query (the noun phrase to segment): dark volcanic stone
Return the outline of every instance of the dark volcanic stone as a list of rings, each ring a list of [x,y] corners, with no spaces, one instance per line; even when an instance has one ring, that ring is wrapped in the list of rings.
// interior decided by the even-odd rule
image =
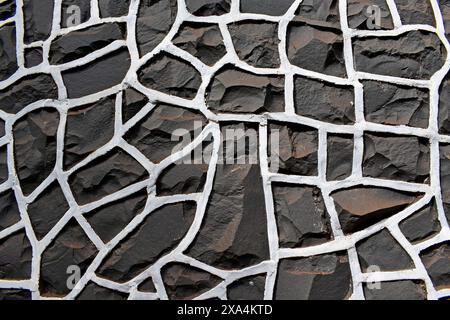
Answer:
[[[391,14],[388,6],[386,0],[348,0],[348,23],[350,28],[357,29],[393,29],[394,27]],[[377,6],[380,10],[380,20],[381,24],[377,25],[376,15],[376,11],[371,10],[370,6]]]
[[[0,137],[3,137],[5,134],[5,123],[1,118],[0,120]]]
[[[231,0],[186,0],[186,5],[189,12],[195,15],[200,16],[222,15],[230,11]]]
[[[66,296],[73,288],[69,288],[68,284],[74,285],[80,280],[73,276],[73,273],[68,272],[70,266],[77,266],[80,271],[80,276],[83,276],[89,266],[94,259],[98,251],[78,224],[75,219],[71,219],[68,223],[49,246],[42,254],[40,274],[39,287],[41,294],[45,296]]]
[[[120,199],[96,209],[86,214],[85,217],[94,230],[102,240],[106,243],[110,241],[116,236],[132,221],[134,217],[142,212],[145,206],[147,198],[147,194],[146,189],[122,199]]]
[[[212,66],[222,58],[226,53],[226,49],[223,42],[223,38],[220,30],[217,24],[187,22],[182,25],[179,32],[173,40],[173,44],[186,51],[200,60],[207,65]]]
[[[35,41],[46,40],[50,35],[52,24],[54,1],[52,0],[42,0],[38,1],[34,0],[23,0],[23,9],[25,29],[24,30],[24,42],[28,44]]]
[[[342,180],[348,178],[352,173],[353,158],[354,146],[353,136],[351,135],[329,134],[327,138],[327,180]]]
[[[149,102],[147,97],[133,88],[128,88],[123,91],[122,104],[122,119],[124,123],[132,118]]]
[[[16,7],[15,0],[6,0],[1,3],[0,4],[0,20],[5,20],[15,15]]]
[[[442,43],[436,34],[425,31],[409,31],[398,36],[378,37],[354,38],[353,45],[354,49],[355,69],[359,71],[383,75],[416,79],[430,79],[435,72],[442,68],[445,60],[445,50]]]
[[[279,16],[284,15],[294,2],[294,0],[279,0],[275,1],[271,0],[240,0],[240,11],[244,13],[253,13],[270,15],[275,16]]]
[[[106,23],[82,29],[70,32],[60,36],[53,40],[50,49],[49,60],[51,64],[61,64],[73,61],[85,56],[108,45],[116,40],[124,40],[126,37],[126,25],[122,23]]]
[[[152,278],[148,278],[141,282],[138,287],[138,291],[150,293],[153,293],[157,291],[156,289]]]
[[[0,232],[9,227],[20,221],[21,218],[19,208],[18,209],[16,198],[13,190],[8,190],[0,195]]]
[[[287,174],[303,175],[308,176],[313,176],[318,174],[318,131],[313,128],[291,123],[272,122],[269,126],[270,141],[269,146],[270,167],[272,171]],[[275,145],[273,142],[279,143],[279,146]]]
[[[99,276],[118,282],[125,282],[130,280],[149,267],[164,255],[175,248],[184,237],[191,225],[194,218],[196,207],[195,203],[187,202],[167,205],[160,208],[148,215],[144,220],[141,225],[130,234],[109,254],[100,267],[97,272]]]
[[[208,264],[223,269],[240,269],[257,264],[269,258],[269,251],[267,235],[266,209],[260,167],[257,163],[257,157],[258,139],[258,127],[252,124],[225,123],[221,127],[222,134],[225,135],[224,144],[225,148],[223,156],[227,164],[222,161],[218,164],[212,191],[209,200],[202,226],[196,238],[187,252],[189,256]],[[225,134],[227,130],[235,132],[245,132],[245,135],[231,136]],[[226,153],[231,141],[234,146],[235,141],[239,149]],[[246,138],[251,135],[257,138],[252,142],[246,143]]]
[[[450,242],[445,242],[447,243],[442,243],[429,248],[421,253],[421,258],[424,265],[434,285],[438,289],[448,289],[450,286]]]
[[[163,93],[177,96],[183,98],[192,100],[196,95],[202,81],[199,71],[193,67],[190,63],[172,55],[167,53],[160,53],[144,65],[138,72],[139,81],[145,86],[151,89],[159,91]]]
[[[0,90],[0,109],[8,113],[17,113],[30,104],[40,100],[53,99],[58,99],[58,90],[55,82],[51,76],[46,74],[36,74],[22,78],[4,89]]]
[[[37,187],[41,184],[54,169],[56,162],[56,138],[59,121],[59,113],[56,109],[50,108],[44,108],[30,112],[20,119],[13,127],[15,165],[23,193],[29,195]]]
[[[0,289],[0,301],[5,301],[26,300],[31,300],[32,296],[30,291],[22,289]]]
[[[449,39],[450,41],[450,0],[441,0],[437,3],[439,3],[443,18],[444,22],[447,39]]]
[[[90,300],[88,301],[101,300],[105,301],[110,300],[127,300],[128,294],[102,287],[92,282],[90,282],[81,292],[77,298],[77,300]]]
[[[306,247],[325,243],[333,238],[328,215],[320,189],[316,187],[278,183],[274,183],[272,187],[274,196],[275,211],[278,229],[280,247],[287,248]]]
[[[417,194],[398,191],[390,189],[375,187],[355,187],[349,189],[337,191],[331,194],[336,204],[336,210],[344,233],[349,234],[360,231],[366,228],[398,213],[419,199],[422,194]]]
[[[395,0],[396,5],[398,11],[401,18],[402,24],[425,24],[435,26],[435,22],[433,10],[429,0],[416,0],[412,2],[408,0]]]
[[[31,245],[24,231],[21,231],[0,240],[0,279],[5,280],[20,280],[29,279],[31,276],[31,271],[32,249]]]
[[[412,136],[397,136],[374,133],[366,133],[364,137],[364,146],[363,175],[376,178],[380,178],[392,180],[400,180],[410,182],[427,183],[429,179],[430,165],[430,158],[429,141],[425,139]]]
[[[440,145],[440,175],[442,195],[442,199],[447,219],[450,224],[450,145]]]
[[[0,184],[1,184],[8,180],[8,175],[9,175],[8,171],[7,158],[7,146],[4,146],[0,147]]]
[[[99,7],[100,15],[102,18],[109,17],[116,17],[125,16],[129,13],[130,0],[119,0],[121,1],[113,0],[99,0]],[[146,2],[152,2],[150,1],[143,1]]]
[[[346,77],[345,63],[343,53],[343,40],[342,33],[338,28],[323,27],[320,23],[314,24],[308,24],[301,22],[293,22],[288,26],[287,45],[287,49],[288,57],[291,63],[299,67],[309,70],[329,75],[340,77]]]
[[[90,16],[90,0],[62,0],[61,15],[61,26],[64,28],[68,27],[75,26],[79,23],[83,23],[89,20]],[[101,1],[98,2],[101,3]]]
[[[405,125],[414,127],[427,128],[429,124],[429,91],[425,89],[397,85],[383,82],[371,81],[363,81],[364,89],[364,99],[365,117],[367,121],[390,125]]]
[[[206,101],[209,108],[216,113],[247,113],[284,112],[284,76],[256,75],[240,69],[235,69],[230,66],[226,66],[215,75],[208,89]]]
[[[57,223],[70,208],[62,190],[58,182],[55,181],[41,193],[35,201],[29,205],[27,209],[32,226],[38,240],[44,238],[47,234]]]
[[[278,47],[280,41],[278,37],[278,23],[247,20],[228,25],[229,30],[232,38],[234,47],[239,58],[243,61],[254,67],[267,68],[278,68],[280,65],[280,61]]]
[[[16,54],[16,31],[15,24],[7,24],[0,28],[0,82],[6,79],[16,72],[18,68]]]
[[[161,268],[161,274],[168,297],[172,300],[191,300],[196,297],[213,288],[220,283],[222,279],[205,271],[190,266],[185,264],[177,263],[171,263]]]
[[[282,259],[279,264],[278,273],[275,290],[275,299],[280,300],[343,300],[349,298],[352,292],[352,278],[348,258],[345,252],[335,253],[296,259]]]
[[[355,122],[354,99],[354,90],[352,86],[340,86],[319,80],[296,76],[294,82],[294,104],[296,112],[299,115],[312,118],[316,120],[338,124],[351,124]]]
[[[407,239],[411,242],[416,243],[431,237],[437,234],[441,229],[435,200],[433,199],[431,203],[427,205],[422,209],[415,213],[404,221],[400,223],[399,227]]]
[[[196,111],[174,106],[164,104],[160,104],[153,109],[152,112],[145,117],[125,135],[125,140],[134,146],[153,162],[157,164],[172,154],[176,147],[180,145],[179,138],[176,134],[176,130],[184,130],[187,135],[182,137],[183,141],[190,138],[192,142],[201,132],[202,128],[206,122],[206,118],[200,113]]]
[[[340,28],[340,18],[339,13],[338,0],[324,0],[320,1],[302,1],[300,5],[295,14],[293,21],[300,21],[304,22],[308,24],[317,24],[336,28]]]
[[[440,88],[439,109],[439,117],[438,121],[439,131],[441,134],[445,134],[450,135],[450,72],[443,81]],[[450,7],[450,1],[449,4]]]
[[[40,47],[36,47],[32,48],[25,48],[24,51],[25,67],[27,68],[31,68],[40,64],[43,62],[43,49]]]
[[[147,1],[140,1],[139,11],[137,17],[136,34],[136,38],[140,55],[142,56],[152,51],[166,37],[172,26],[177,14],[177,0],[149,0]]]
[[[77,98],[99,92],[121,83],[127,73],[131,63],[129,53],[126,48],[121,48],[98,59],[85,65],[62,72],[63,81],[67,89],[69,98]]]
[[[69,179],[69,183],[75,198],[80,205],[99,200],[104,197],[114,193],[128,186],[148,178],[148,173],[136,160],[120,148],[115,148],[106,154],[92,161],[89,165],[80,169],[71,175]]]
[[[356,247],[358,254],[361,267],[364,272],[370,271],[374,266],[380,271],[394,271],[414,268],[414,264],[411,258],[408,254],[402,247],[393,237],[388,230],[384,229],[383,230],[367,238],[356,244]]]
[[[102,99],[94,103],[69,110],[67,120],[65,136],[64,159],[64,164],[65,168],[69,168],[81,161],[94,151],[108,142],[113,137],[114,133],[115,105],[115,95]]]
[[[260,275],[251,276],[239,279],[229,285],[227,289],[227,295],[228,299],[233,301],[240,300],[264,300],[265,285],[266,279],[266,274]]]
[[[364,293],[366,300],[426,300],[427,296],[425,288],[425,284],[421,281],[404,280],[400,281],[382,282],[378,284],[381,287],[374,287],[370,288],[370,286],[364,285]]]

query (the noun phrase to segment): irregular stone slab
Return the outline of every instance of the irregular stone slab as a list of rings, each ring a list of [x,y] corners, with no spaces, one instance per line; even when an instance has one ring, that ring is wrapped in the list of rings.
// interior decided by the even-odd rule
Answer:
[[[445,243],[438,244],[423,251],[420,256],[425,267],[433,283],[437,290],[442,289],[447,289],[450,285],[450,242],[443,242]]]
[[[386,0],[349,0],[347,9],[348,21],[349,27],[355,29],[371,30],[382,29],[389,30],[394,28],[392,17],[390,10],[387,4]],[[375,10],[380,10],[379,24],[378,25],[377,16],[378,12]]]
[[[294,22],[289,25],[287,33],[287,52],[289,60],[292,64],[305,69],[329,75],[340,77],[346,77],[345,63],[343,53],[343,39],[341,30],[336,28],[323,27],[320,23],[314,24],[308,24],[301,22]]]
[[[0,137],[3,137],[5,134],[5,123],[4,121],[0,119]]]
[[[201,16],[210,16],[215,15],[219,16],[229,12],[231,4],[231,0],[186,0],[186,4],[188,11],[194,15]]]
[[[296,185],[280,183],[274,183],[272,186],[277,223],[280,247],[285,248],[307,247],[321,244],[333,239],[332,231],[330,225],[329,216],[320,189],[316,187],[301,185]]]
[[[406,0],[395,0],[396,6],[400,16],[402,24],[425,24],[435,26],[435,22],[433,10],[431,5],[428,0],[417,0],[413,2]]]
[[[102,23],[104,24],[97,25],[83,29],[70,32],[62,35],[53,40],[50,47],[49,62],[56,65],[70,62],[76,60],[85,56],[108,45],[117,40],[125,40],[126,36],[126,25],[123,23]]]
[[[268,112],[284,112],[284,76],[278,76],[256,75],[243,70],[237,69],[230,66],[226,66],[215,75],[208,89],[206,100],[209,109],[216,113],[247,113],[258,114]]]
[[[167,53],[160,53],[145,64],[138,72],[139,81],[145,86],[151,89],[159,91],[163,93],[173,95],[190,100],[194,99],[202,82],[201,76],[198,70],[193,67],[190,63],[172,55]]]
[[[157,209],[146,217],[140,226],[127,236],[106,258],[99,268],[97,274],[102,277],[110,280],[122,283],[130,280],[148,268],[160,258],[175,248],[184,237],[186,233],[189,229],[193,221],[196,209],[195,203],[191,202],[170,204]]]
[[[21,220],[20,212],[17,203],[15,195],[13,190],[11,189],[0,194],[0,232],[9,227],[12,226]]]
[[[0,109],[8,113],[15,113],[19,112],[30,104],[42,100],[47,100],[58,99],[58,90],[55,81],[50,75],[44,74],[37,74],[28,76],[22,78],[4,89],[0,90]]]
[[[0,289],[0,301],[6,301],[27,300],[31,300],[32,298],[31,292],[27,290],[21,289]]]
[[[136,38],[140,55],[142,56],[152,51],[168,34],[175,20],[177,13],[177,0],[151,0],[149,1],[141,1],[140,4],[137,16],[136,33]],[[115,1],[112,5],[116,6]]]
[[[23,280],[30,279],[31,275],[32,248],[29,240],[24,230],[22,230],[7,237],[1,240],[0,241],[0,279],[5,280]]]
[[[128,294],[102,287],[92,282],[90,282],[81,292],[75,300],[90,300],[88,301],[101,300],[105,301],[112,300],[127,300]]]
[[[355,63],[355,69],[359,71],[389,76],[416,79],[430,79],[432,75],[442,68],[445,61],[445,50],[442,43],[436,34],[425,31],[418,31],[414,30],[402,34],[398,36],[353,38],[353,47]]]
[[[378,133],[368,133],[364,135],[364,146],[363,175],[370,177],[421,183],[429,183],[430,161],[429,140],[412,136],[397,136]]]
[[[366,300],[427,300],[427,295],[425,287],[425,283],[422,281],[404,280],[402,281],[396,281],[382,282],[369,286],[364,284],[364,293]]]
[[[38,240],[43,239],[47,234],[58,222],[70,208],[62,190],[58,182],[56,180],[42,192],[33,203],[29,204],[27,209],[31,224]]]
[[[400,223],[399,226],[402,232],[409,241],[413,243],[417,243],[432,237],[440,232],[441,228],[439,220],[437,208],[435,199],[433,199],[430,204],[427,205],[423,208],[411,216]]]
[[[227,123],[221,125],[221,131],[224,138],[224,158],[227,162],[219,161],[217,167],[215,179],[201,228],[196,238],[187,251],[186,254],[196,259],[215,267],[228,270],[233,269],[240,269],[255,265],[269,258],[269,251],[267,235],[266,209],[260,167],[257,161],[250,160],[257,160],[258,128],[255,124],[233,123]],[[226,153],[231,141],[234,146],[235,141],[239,149]],[[242,135],[231,136],[225,132],[236,132],[246,132]],[[246,138],[249,138],[250,142],[246,144]]]
[[[100,15],[102,18],[109,17],[117,17],[124,16],[128,15],[130,3],[130,0],[121,0],[120,2],[112,0],[99,0],[99,7]]]
[[[266,275],[264,274],[259,275],[251,276],[239,279],[227,286],[227,295],[228,299],[233,301],[240,300],[264,300],[264,296],[266,280]]]
[[[168,296],[170,300],[191,300],[208,291],[220,283],[222,279],[212,274],[197,268],[192,267],[188,265],[180,263],[171,263],[161,268],[161,276]]]
[[[271,22],[264,22],[256,20],[246,20],[227,25],[229,29],[233,42],[233,45],[240,59],[252,66],[262,68],[278,68],[280,65],[280,61],[278,47],[280,41],[278,37],[278,24]]]
[[[206,124],[206,119],[200,112],[170,105],[163,104],[159,104],[145,117],[124,136],[125,140],[134,146],[154,163],[159,163],[179,149],[182,146],[186,146],[186,142],[192,141],[201,134],[203,126]]]
[[[5,20],[15,15],[16,7],[15,0],[6,0],[1,3],[0,6],[0,20]]]
[[[117,147],[106,154],[97,158],[88,165],[78,170],[69,177],[69,184],[76,200],[78,204],[82,205],[99,200],[104,197],[114,193],[133,184],[148,178],[148,173],[136,160],[123,150]]]
[[[25,48],[24,51],[25,67],[27,68],[31,68],[40,65],[43,61],[43,49],[40,47],[36,47],[32,48]]]
[[[319,80],[296,76],[294,79],[294,106],[297,114],[317,120],[337,124],[353,124],[355,121],[354,90],[352,86],[342,86],[329,83]]]
[[[439,133],[444,134],[450,135],[450,72],[443,81],[440,88],[439,109],[438,123],[439,129]],[[450,1],[449,4],[450,7]]]
[[[0,82],[8,78],[15,73],[18,68],[16,54],[16,29],[15,24],[7,24],[0,28],[0,43],[2,44],[0,47]]]
[[[125,123],[132,118],[149,102],[147,97],[133,88],[128,88],[123,91],[122,104],[122,117],[123,123]]]
[[[31,0],[24,0],[23,4],[24,26],[25,24],[24,33],[24,39],[25,45],[35,41],[42,41],[47,39],[50,35],[52,26],[52,22],[54,6],[54,0],[43,0],[39,1]]]
[[[56,137],[59,124],[59,113],[56,109],[50,108],[42,108],[28,113],[23,117],[17,121],[13,127],[14,143],[14,152],[16,172],[20,181],[21,188],[25,195],[32,193],[48,176],[55,169],[56,159],[56,148],[57,146]]]
[[[440,145],[440,174],[442,198],[443,203],[445,211],[447,218],[450,224],[450,145]]]
[[[121,83],[126,75],[131,63],[129,52],[126,48],[121,48],[98,59],[85,65],[62,72],[62,77],[68,93],[69,98],[77,98],[100,92]]]
[[[421,198],[423,194],[417,193],[411,193],[376,187],[365,187],[360,186],[338,191],[331,194],[335,202],[337,213],[344,233],[349,234],[360,231],[366,228],[398,213]]]
[[[226,50],[221,32],[217,24],[186,22],[180,28],[180,30],[176,36],[172,41],[173,44],[194,56],[207,65],[212,66],[222,58],[226,54]]]
[[[143,292],[154,293],[157,291],[156,289],[152,278],[146,278],[138,287],[138,291]]]
[[[314,128],[292,123],[272,122],[269,125],[269,149],[270,167],[271,171],[287,174],[313,176],[318,174],[318,131]],[[278,146],[273,144],[274,141],[278,144]]]
[[[353,169],[353,163],[354,141],[353,136],[351,135],[329,134],[327,138],[327,180],[331,181],[336,180],[343,180],[351,176]]]
[[[61,15],[61,27],[63,28],[72,27],[85,22],[90,19],[90,14],[91,10],[90,5],[90,0],[62,0]],[[99,5],[103,2],[100,0]]]
[[[383,230],[357,243],[356,246],[361,267],[363,272],[384,271],[393,271],[410,269],[414,268],[414,264],[411,258],[403,248],[393,237],[387,229],[383,229]]]
[[[51,297],[62,297],[68,294],[78,282],[79,278],[73,277],[73,273],[68,272],[70,266],[74,266],[78,267],[80,276],[83,276],[87,269],[94,259],[98,250],[83,231],[73,217],[66,225],[53,241],[42,254],[41,259],[41,264],[39,284],[39,288],[41,295]],[[74,285],[70,289],[68,284]]]
[[[365,117],[367,121],[389,125],[405,125],[414,127],[427,128],[429,124],[429,114],[430,102],[429,91],[426,89],[410,87],[392,84],[384,82],[370,81],[363,81],[364,91],[364,99]]]
[[[122,199],[117,200],[111,203],[109,203],[86,214],[85,217],[96,233],[103,241],[104,243],[108,243],[124,229],[133,219],[136,216],[142,212],[145,206],[147,199],[147,194],[146,190],[142,190]]]
[[[64,167],[69,168],[83,160],[90,154],[110,141],[114,134],[115,106],[115,95],[102,99],[92,104],[77,107],[68,111],[65,135],[64,158]]]
[[[302,1],[299,6],[295,14],[293,21],[297,21],[304,22],[308,24],[317,24],[334,28],[340,28],[340,17],[339,13],[338,0],[324,0],[320,1]]]
[[[294,0],[279,0],[275,2],[270,0],[240,0],[240,11],[244,13],[253,13],[270,15],[275,16],[279,16],[284,15],[294,2]]]
[[[280,261],[275,289],[275,300],[341,300],[348,299],[352,293],[352,278],[347,254],[343,252],[327,254],[296,259],[284,259]]]
[[[9,174],[8,170],[7,159],[7,146],[2,146],[4,147],[0,147],[0,184],[6,182],[8,179]]]
[[[445,32],[448,40],[449,38],[450,40],[450,1],[448,0],[442,0],[438,1],[444,22],[445,28]]]

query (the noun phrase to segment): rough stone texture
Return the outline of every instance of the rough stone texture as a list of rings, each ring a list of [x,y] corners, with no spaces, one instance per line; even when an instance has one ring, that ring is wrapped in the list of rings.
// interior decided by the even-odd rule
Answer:
[[[280,64],[279,52],[278,23],[273,23],[248,20],[235,23],[228,26],[233,41],[233,45],[240,59],[252,66],[262,68],[278,68]]]
[[[279,264],[278,273],[275,290],[275,299],[280,300],[341,300],[348,299],[352,292],[352,282],[350,268],[347,255],[341,252],[296,259],[282,259]]]
[[[450,39],[450,1],[448,0],[440,0],[439,3],[439,4],[442,14],[444,22],[447,39]]]
[[[402,247],[393,237],[388,230],[385,229],[356,244],[356,247],[361,267],[364,272],[370,271],[376,267],[378,271],[392,271],[410,269],[414,268],[414,264],[407,252]]]
[[[444,209],[448,220],[450,223],[450,145],[440,145],[440,174],[442,193],[442,198]]]
[[[433,14],[433,10],[429,0],[417,0],[413,2],[406,0],[395,0],[396,6],[403,24],[424,24],[428,25],[435,26],[435,20]]]
[[[127,88],[127,89],[123,91],[122,104],[122,119],[124,123],[133,118],[148,102],[148,98],[144,95],[136,90],[131,88]]]
[[[435,287],[439,289],[449,288],[450,284],[450,243],[446,242],[431,247],[421,253],[421,258],[424,265]]]
[[[156,289],[152,278],[147,278],[138,286],[138,290],[142,292],[148,292],[152,293],[156,292]]]
[[[214,77],[208,89],[206,101],[209,108],[216,113],[251,113],[280,112],[284,111],[284,77],[280,76],[265,76],[253,74],[246,71],[234,68],[230,66],[224,66]]]
[[[450,135],[450,72],[444,80],[440,88],[439,109],[438,123],[439,127],[439,132],[443,134]]]
[[[32,48],[26,49],[24,51],[25,67],[27,68],[31,68],[40,65],[43,61],[43,49],[40,47],[36,47]]]
[[[16,54],[16,29],[15,24],[7,24],[0,28],[0,81],[4,80],[11,76],[18,68]]]
[[[0,240],[0,279],[5,280],[25,280],[31,278],[31,268],[32,250],[31,245],[26,235],[24,229],[20,231]]]
[[[182,25],[176,37],[172,41],[174,45],[190,53],[208,66],[212,66],[222,58],[226,53],[226,49],[223,42],[223,38],[220,30],[218,24],[198,23],[191,22]]]
[[[143,271],[150,266],[159,258],[175,247],[181,241],[193,222],[196,206],[190,202],[167,205],[156,210],[147,216],[141,225],[125,238],[119,245],[114,248],[101,265],[97,272],[102,277],[118,282],[125,282],[131,279]]]
[[[209,16],[214,15],[219,16],[229,12],[230,10],[231,0],[186,0],[187,10],[191,13],[197,16]]]
[[[4,0],[0,5],[0,20],[5,20],[11,17],[15,14],[16,8],[15,0]]]
[[[352,173],[354,146],[353,135],[343,135],[329,134],[327,138],[327,180],[342,180],[348,178]]]
[[[27,290],[17,289],[0,289],[0,301],[16,301],[31,300],[32,296],[31,297],[31,292]]]
[[[277,16],[285,14],[286,12],[291,6],[294,2],[294,0],[279,0],[275,2],[270,0],[240,0],[240,11],[246,13],[253,13],[264,14],[268,15]]]
[[[375,187],[356,187],[332,193],[331,195],[335,202],[337,212],[340,222],[343,231],[348,234],[360,231],[387,218],[398,213],[419,199],[422,195],[412,193],[402,192],[390,189]]]
[[[338,28],[340,28],[340,21],[338,4],[338,0],[324,0],[320,1],[302,1],[300,5],[295,14],[294,21],[300,21],[304,22],[308,24],[313,24],[317,23],[321,25]]]
[[[30,43],[36,41],[46,40],[50,35],[52,25],[52,21],[54,6],[54,0],[42,0],[38,1],[34,0],[23,0],[23,9],[25,29],[24,30],[24,43]]]
[[[7,147],[5,146],[1,147],[0,148],[0,184],[8,180],[9,172],[8,173],[7,156]]]
[[[374,37],[356,38],[353,40],[353,44],[355,63],[355,69],[359,71],[389,76],[416,79],[428,79],[443,66],[445,59],[445,49],[436,34],[425,31],[411,31],[402,34],[396,37],[390,36],[379,38]]]
[[[271,186],[273,191],[280,247],[286,248],[305,247],[325,243],[333,238],[328,215],[320,189],[315,187],[282,184],[276,183]]]
[[[126,300],[128,295],[124,293],[117,291],[112,290],[98,285],[92,282],[90,282],[82,291],[77,298],[77,300],[91,300],[89,301],[96,300]]]
[[[364,292],[366,300],[426,300],[427,296],[426,293],[425,284],[421,281],[403,280],[405,281],[397,281],[385,282],[379,283],[379,287],[377,287],[373,284],[364,286]]]
[[[117,17],[124,16],[128,14],[130,4],[131,0],[123,0],[119,1],[111,0],[100,0],[98,1],[99,5],[100,16],[103,17]]]
[[[354,97],[353,87],[349,86],[337,86],[333,84],[318,80],[296,76],[294,82],[294,104],[297,115],[311,118],[316,120],[338,124],[351,124],[355,122]]]
[[[26,195],[30,194],[37,187],[42,183],[55,168],[56,160],[56,136],[59,123],[59,114],[57,110],[52,108],[43,108],[29,113],[19,120],[13,127],[14,143],[15,166],[20,182],[22,190]]]
[[[430,99],[428,90],[420,88],[409,87],[374,81],[363,81],[364,91],[364,96],[365,116],[366,120],[371,122],[390,125],[405,125],[414,127],[427,128],[429,124],[429,119]]]
[[[9,227],[20,221],[20,213],[13,190],[8,190],[1,194],[0,195],[0,232]]]
[[[364,135],[365,144],[363,166],[363,175],[371,177],[422,183],[429,183],[430,161],[429,141],[423,138],[419,138],[411,136],[391,136],[383,134],[368,133]]]
[[[77,25],[78,19],[79,17],[79,22],[83,23],[89,20],[91,12],[90,0],[62,0],[61,13],[61,27],[65,28]],[[100,0],[99,5],[104,1]],[[77,16],[78,12],[81,15]]]
[[[232,283],[228,286],[227,291],[227,295],[228,299],[233,301],[240,300],[264,300],[264,296],[266,280],[266,275],[256,275],[243,278]]]
[[[347,11],[349,27],[355,29],[364,29],[368,30],[379,29],[393,29],[394,25],[393,26],[392,16],[388,6],[386,0],[348,0],[348,6]],[[374,13],[371,6],[376,6],[380,9],[381,17],[380,22],[381,22],[378,26],[375,21],[371,18],[375,18]]]

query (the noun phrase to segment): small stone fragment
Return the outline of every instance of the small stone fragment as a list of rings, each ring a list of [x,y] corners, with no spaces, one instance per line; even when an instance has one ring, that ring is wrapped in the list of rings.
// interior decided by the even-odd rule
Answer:
[[[434,13],[431,5],[429,0],[416,0],[412,2],[408,0],[395,0],[396,6],[400,16],[402,24],[424,24],[432,26],[436,26],[435,25]]]
[[[448,73],[442,83],[440,88],[439,109],[438,123],[439,129],[439,133],[443,134],[450,135],[450,73]],[[450,1],[449,4],[450,7]],[[449,11],[450,13],[450,8]]]
[[[121,292],[112,290],[98,285],[92,282],[90,282],[81,292],[78,296],[76,300],[83,300],[94,301],[99,300],[103,301],[114,300],[114,301],[119,300],[127,300],[128,294]]]
[[[384,29],[393,29],[394,27],[391,13],[386,1],[387,0],[349,0],[347,11],[349,27],[355,29],[371,30]]]
[[[227,295],[228,299],[233,301],[240,300],[250,300],[255,301],[260,300],[264,300],[265,287],[266,281],[266,275],[259,275],[251,276],[239,279],[227,286]]]
[[[43,61],[43,49],[40,47],[34,47],[32,48],[24,49],[24,53],[25,65],[26,68],[31,68],[40,65]]]
[[[366,300],[384,300],[382,301],[391,300],[427,300],[427,295],[424,282],[422,281],[404,280],[402,281],[391,281],[378,283],[379,287],[374,288],[370,288],[368,285],[364,285],[364,293]]]
[[[279,16],[284,15],[294,2],[294,0],[279,0],[275,1],[269,0],[240,0],[240,11],[243,13],[253,13],[270,15],[275,16]]]
[[[450,0],[441,0],[439,1],[438,1],[442,15],[444,23],[445,28],[445,32],[448,40],[450,40]]]
[[[155,293],[157,291],[156,289],[152,278],[148,278],[143,281],[143,282],[139,284],[138,289],[138,291],[143,292],[151,293]]]
[[[212,16],[214,15],[219,16],[230,12],[231,0],[186,0],[186,4],[188,11],[194,15],[199,16]]]
[[[442,289],[448,289],[450,286],[450,245],[449,241],[444,243],[438,244],[423,251],[420,256],[425,267],[433,283],[437,290]]]
[[[24,30],[24,41],[26,45],[35,41],[42,41],[47,39],[50,35],[52,27],[52,23],[54,7],[54,0],[42,0],[38,1],[34,0],[23,0]]]
[[[99,0],[99,7],[100,15],[102,18],[111,17],[116,17],[125,16],[129,13],[130,0],[123,0],[119,1],[111,0]]]
[[[6,0],[1,3],[0,4],[0,20],[5,20],[14,16],[16,9],[16,7],[15,0]]]
[[[149,102],[147,97],[133,88],[128,88],[123,91],[122,104],[122,117],[123,123],[125,123],[132,118]]]
[[[7,228],[12,226],[21,220],[20,212],[17,203],[15,195],[13,190],[9,190],[0,194],[0,232]]]
[[[333,0],[309,1],[305,0],[300,3],[299,7],[296,12],[293,21],[298,21],[313,25],[316,24],[334,28],[340,28],[340,18],[339,11],[338,0]]]
[[[338,134],[329,134],[327,138],[327,180],[331,181],[338,180],[343,180],[351,176],[353,169],[353,161],[354,143],[352,135]]]
[[[24,230],[22,230],[7,237],[0,240],[0,280],[23,280],[30,279],[31,275],[32,248],[29,240]]]
[[[85,22],[87,22],[90,18],[91,9],[90,5],[91,1],[89,0],[62,0],[61,15],[61,28],[73,27]],[[102,0],[98,2],[100,4]]]
[[[31,300],[32,298],[31,292],[27,290],[23,289],[0,289],[0,301],[16,301]]]
[[[7,146],[4,146],[0,147],[0,184],[1,184],[7,181],[9,176],[7,160]]]
[[[445,213],[450,224],[450,145],[446,145],[442,144],[440,147],[440,178],[442,195],[442,199],[444,207]]]
[[[0,81],[5,80],[15,73],[18,68],[17,62],[16,51],[16,29],[15,24],[6,24],[0,28]]]

